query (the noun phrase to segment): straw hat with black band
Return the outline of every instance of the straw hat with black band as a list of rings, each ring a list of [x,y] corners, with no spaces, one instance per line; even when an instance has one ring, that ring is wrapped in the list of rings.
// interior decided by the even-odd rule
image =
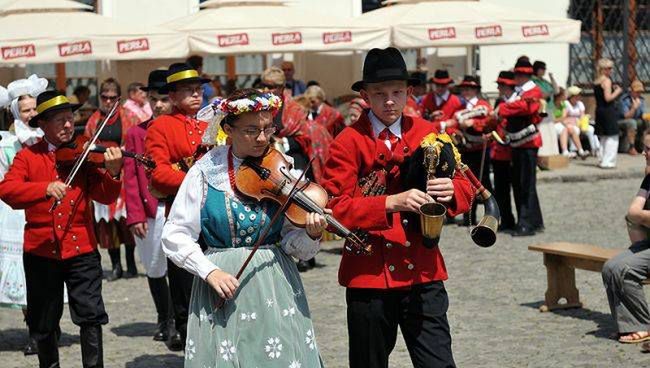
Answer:
[[[38,127],[38,122],[44,118],[47,113],[69,109],[73,112],[80,108],[82,104],[71,104],[66,96],[57,91],[45,91],[38,95],[36,110],[38,114],[29,121],[29,125],[32,127]]]
[[[166,84],[157,91],[162,94],[165,94],[174,89],[177,84],[182,83],[187,83],[198,82],[202,84],[208,83],[212,81],[206,78],[202,78],[197,71],[187,64],[185,63],[175,63],[170,66],[166,76]]]
[[[363,69],[363,79],[354,83],[351,87],[352,90],[358,92],[362,89],[364,89],[366,84],[371,83],[379,83],[389,81],[397,81],[401,80],[406,81],[409,86],[419,85],[420,80],[411,78],[407,70],[405,62],[399,50],[392,47],[384,49],[375,48],[369,51],[365,59]]]

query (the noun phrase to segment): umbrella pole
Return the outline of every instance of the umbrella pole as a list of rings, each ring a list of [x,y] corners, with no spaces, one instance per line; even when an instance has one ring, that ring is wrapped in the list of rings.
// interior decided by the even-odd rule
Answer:
[[[63,92],[65,95],[66,93],[66,78],[67,80],[66,74],[65,63],[56,63],[56,89]]]

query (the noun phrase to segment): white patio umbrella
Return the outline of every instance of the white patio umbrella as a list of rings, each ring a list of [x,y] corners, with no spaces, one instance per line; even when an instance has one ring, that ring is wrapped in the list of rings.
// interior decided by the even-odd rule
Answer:
[[[385,3],[392,5],[362,14],[358,19],[392,28],[392,44],[397,47],[408,48],[529,43],[578,43],[580,38],[580,21],[549,16],[506,6],[501,6],[480,1],[397,0],[390,0]]]
[[[91,7],[74,1],[64,0],[12,0],[0,2],[0,64],[35,63],[53,63],[73,61],[149,59],[187,56],[189,52],[187,37],[183,34],[167,29],[126,23],[88,11]]]
[[[366,22],[348,18],[286,5],[284,1],[272,0],[250,0],[246,1],[220,0],[213,0],[201,4],[204,8],[197,13],[165,23],[163,27],[183,32],[189,35],[191,52],[215,54],[266,53],[279,52],[308,51],[363,50],[375,47],[386,47],[389,43],[389,29]]]

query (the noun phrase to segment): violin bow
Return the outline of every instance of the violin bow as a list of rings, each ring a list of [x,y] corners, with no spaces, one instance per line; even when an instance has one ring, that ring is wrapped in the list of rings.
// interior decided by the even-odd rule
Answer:
[[[266,237],[275,224],[283,214],[285,209],[289,206],[298,188],[298,186],[304,178],[305,174],[310,168],[314,158],[312,158],[308,163],[304,170],[296,181],[292,187],[287,200],[276,212],[269,223],[255,243],[252,250],[240,268],[236,275],[236,279],[239,280],[248,265]],[[226,299],[221,298],[216,303],[214,308],[219,309],[225,304]]]
[[[91,150],[105,126],[108,121],[112,117],[116,110],[119,104],[117,100],[103,121],[99,125],[93,136],[80,156],[75,162],[72,168],[65,181],[66,187],[70,186],[80,169],[83,163],[88,156]],[[50,214],[60,203],[60,200],[55,200],[49,210]]]

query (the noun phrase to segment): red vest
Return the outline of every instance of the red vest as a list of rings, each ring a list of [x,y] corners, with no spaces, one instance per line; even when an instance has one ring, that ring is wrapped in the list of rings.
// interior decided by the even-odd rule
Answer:
[[[402,117],[402,137],[392,151],[387,148],[384,142],[375,138],[366,111],[359,120],[339,134],[331,146],[325,168],[323,185],[331,197],[328,207],[332,208],[335,217],[347,228],[369,231],[373,254],[357,256],[344,250],[339,272],[339,283],[345,287],[386,289],[409,287],[416,284],[448,279],[443,258],[438,248],[428,249],[422,245],[422,235],[418,228],[399,212],[388,214],[385,207],[386,197],[410,188],[403,188],[399,165],[416,150],[423,138],[435,130],[431,123],[419,118]],[[455,193],[454,198],[448,206],[448,211],[451,216],[468,211],[473,197],[473,189],[465,178],[458,174],[453,178]],[[388,172],[387,181],[388,185],[386,195],[363,197],[358,180],[378,168],[385,168]]]
[[[441,122],[452,119],[455,113],[463,109],[464,107],[460,99],[455,95],[450,93],[448,98],[440,107],[436,103],[435,93],[431,92],[426,95],[421,102],[424,116],[428,116],[435,111],[442,111],[442,116],[431,120],[438,131],[441,129]],[[447,126],[452,128],[454,127],[447,124]],[[451,133],[450,131],[446,131],[447,133]]]
[[[499,115],[507,120],[505,130],[510,133],[515,133],[523,129],[532,124],[536,125],[541,121],[541,117],[539,116],[540,100],[544,98],[541,90],[536,84],[533,88],[520,94],[519,98],[515,101],[502,103],[499,108]],[[535,136],[527,142],[517,146],[511,144],[513,148],[539,148],[542,144],[541,134],[538,131]]]
[[[55,157],[53,152],[48,152],[48,143],[43,140],[18,152],[9,170],[0,184],[0,199],[15,209],[25,209],[26,222],[24,237],[24,252],[39,256],[57,259],[66,259],[94,251],[97,243],[94,235],[92,213],[88,205],[91,199],[104,204],[115,202],[120,194],[121,184],[120,180],[115,180],[103,169],[87,169],[80,171],[58,207],[50,213],[49,210],[54,200],[46,198],[46,190],[49,183],[58,180],[64,181],[68,171],[55,168]]]

